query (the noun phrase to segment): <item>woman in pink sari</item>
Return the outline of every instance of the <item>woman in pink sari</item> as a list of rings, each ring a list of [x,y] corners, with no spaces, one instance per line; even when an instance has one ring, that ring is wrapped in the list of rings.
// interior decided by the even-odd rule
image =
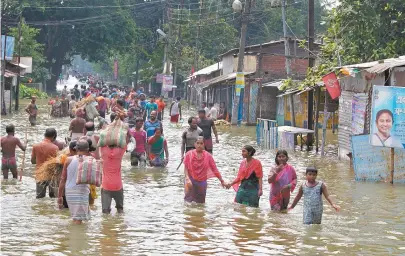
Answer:
[[[262,166],[261,162],[257,159],[253,158],[256,151],[251,145],[245,145],[242,150],[242,157],[246,159],[241,162],[237,177],[234,181],[225,187],[229,188],[232,186],[237,193],[235,198],[235,202],[246,205],[252,207],[259,207],[259,200],[262,193],[262,181],[263,175]]]
[[[225,183],[222,178],[217,168],[214,160],[211,154],[208,153],[205,149],[203,137],[199,137],[195,143],[195,149],[190,151],[185,155],[184,159],[185,185],[185,196],[184,200],[188,202],[205,203],[206,192],[207,188],[207,180],[211,178],[217,177],[221,183],[222,186],[225,187]]]
[[[288,206],[291,192],[295,189],[297,181],[296,173],[294,168],[291,165],[287,164],[288,158],[288,153],[284,150],[279,150],[276,155],[275,161],[276,165],[271,168],[268,180],[269,184],[271,184],[270,197],[270,201],[271,209],[279,211],[282,210],[286,210]]]

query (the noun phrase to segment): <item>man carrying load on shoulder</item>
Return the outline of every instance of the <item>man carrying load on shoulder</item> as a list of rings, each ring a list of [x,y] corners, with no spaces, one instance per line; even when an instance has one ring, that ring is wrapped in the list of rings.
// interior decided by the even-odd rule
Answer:
[[[102,190],[101,188],[102,213],[109,214],[111,211],[111,204],[113,198],[115,201],[118,214],[119,213],[123,213],[123,202],[124,198],[123,191],[123,186],[121,172],[122,160],[126,150],[126,146],[129,142],[131,136],[127,125],[121,123],[121,130],[117,133],[117,129],[111,129],[107,126],[100,135],[99,146],[102,162],[103,160]],[[122,137],[125,132],[127,140],[119,145],[115,145],[114,142],[120,140],[115,138],[116,136]],[[116,122],[109,125],[118,125]],[[122,121],[116,119],[115,121],[120,122]]]
[[[50,158],[56,157],[59,150],[58,146],[53,143],[54,139],[56,138],[57,134],[56,130],[53,128],[47,128],[45,132],[44,139],[43,141],[37,144],[34,144],[32,150],[31,163],[36,165],[36,180],[37,178],[39,169],[45,161],[46,162]],[[51,181],[49,180],[43,181],[37,180],[36,187],[36,194],[37,194],[36,198],[41,198],[45,197],[46,193],[46,189],[49,185],[49,197],[55,197],[55,188],[51,187]]]

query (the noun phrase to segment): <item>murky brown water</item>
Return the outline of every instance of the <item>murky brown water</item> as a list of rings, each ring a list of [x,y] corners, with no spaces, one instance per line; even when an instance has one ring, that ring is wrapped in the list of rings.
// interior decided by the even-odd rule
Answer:
[[[298,170],[299,184],[303,181],[305,166],[316,165],[320,168],[319,178],[328,183],[334,201],[342,207],[342,211],[336,215],[324,199],[325,208],[322,225],[306,226],[302,224],[302,202],[292,211],[287,214],[270,212],[268,200],[269,184],[265,183],[260,209],[247,208],[233,203],[235,191],[222,189],[218,181],[210,181],[205,205],[188,205],[183,202],[183,174],[175,169],[180,161],[180,135],[182,130],[165,125],[170,151],[170,163],[165,170],[131,168],[128,154],[123,163],[123,175],[125,195],[124,215],[117,215],[114,210],[112,216],[102,216],[100,197],[91,211],[92,219],[84,225],[72,225],[68,210],[58,211],[54,198],[35,199],[35,181],[33,177],[33,168],[29,163],[32,144],[41,140],[45,127],[56,127],[61,140],[67,132],[69,119],[49,119],[41,107],[40,125],[29,130],[29,148],[26,161],[27,165],[22,182],[3,181],[1,191],[1,255],[158,255],[162,254],[219,255],[327,255],[335,254],[356,255],[405,255],[405,185],[376,184],[355,182],[348,163],[335,159],[335,146],[328,146],[329,156],[323,159],[310,152],[291,152],[290,163]],[[255,143],[255,131],[253,127],[245,128],[222,129],[220,135],[220,145],[215,145],[214,156],[225,180],[233,180],[241,159],[240,153],[242,145]],[[4,127],[11,121],[18,126],[17,135],[22,139],[28,122],[25,114],[2,118],[0,134],[4,135]],[[274,160],[275,152],[258,150],[257,157],[262,161],[266,174]],[[21,151],[17,154],[21,161]]]

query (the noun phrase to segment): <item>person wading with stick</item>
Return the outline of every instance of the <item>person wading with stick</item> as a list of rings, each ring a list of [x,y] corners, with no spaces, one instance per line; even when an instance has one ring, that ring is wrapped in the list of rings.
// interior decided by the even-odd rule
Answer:
[[[1,137],[0,142],[1,149],[2,153],[2,167],[1,167],[3,174],[4,179],[8,179],[8,174],[10,170],[13,176],[13,179],[17,179],[18,176],[17,171],[17,164],[15,154],[15,150],[17,146],[25,153],[26,149],[27,142],[27,138],[24,146],[19,139],[15,137],[15,126],[11,124],[6,126],[6,130],[7,136]]]
[[[198,121],[196,117],[190,117],[188,120],[189,128],[183,132],[182,137],[181,153],[182,159],[183,161],[184,155],[184,154],[191,150],[195,149],[195,143],[200,136],[203,136],[203,132],[202,129],[197,126]]]

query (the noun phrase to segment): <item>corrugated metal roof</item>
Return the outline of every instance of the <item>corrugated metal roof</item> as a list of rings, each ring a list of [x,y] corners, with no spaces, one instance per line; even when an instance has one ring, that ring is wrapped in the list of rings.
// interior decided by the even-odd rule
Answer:
[[[222,62],[219,62],[204,68],[196,72],[191,76],[189,77],[194,77],[198,75],[206,75],[210,74],[214,72],[222,69]]]
[[[389,69],[391,69],[395,67],[405,66],[405,58],[401,58],[403,59],[396,59],[389,62],[384,61],[384,63],[379,63],[365,70],[369,73],[374,73],[376,74],[381,73]]]
[[[222,69],[222,62],[219,62],[214,64],[199,70],[192,75],[188,77],[188,78],[183,81],[183,83],[186,82],[190,81],[193,78],[199,75],[208,75],[214,72]]]
[[[342,68],[360,68],[365,69],[370,68],[379,64],[381,63],[378,61],[371,61],[373,62],[359,63],[355,64],[347,65],[342,66]],[[383,63],[387,63],[394,62],[400,60],[405,60],[405,56],[401,56],[397,58],[391,58],[383,60],[385,62]]]
[[[278,44],[284,44],[284,39],[282,40],[277,40],[264,43],[260,44],[246,46],[245,48],[245,52],[249,52],[249,50],[253,50],[252,49],[266,46]],[[239,48],[234,48],[220,55],[221,57],[228,54],[232,52],[239,52]],[[298,41],[297,42],[303,41],[304,40],[294,39],[296,38],[292,38],[291,37],[290,42]],[[313,44],[317,45],[321,45],[323,44],[317,43],[316,42]]]
[[[14,77],[18,75],[19,74],[6,70],[4,74],[5,77]]]
[[[214,84],[228,80],[231,80],[236,78],[236,73],[229,73],[231,74],[222,75],[209,80],[203,82],[196,85],[198,87],[205,88],[213,84]],[[256,72],[244,72],[244,75],[247,76],[252,74]]]
[[[280,88],[283,84],[283,80],[279,80],[281,81],[274,81],[263,84],[262,87],[277,87],[279,90]]]

